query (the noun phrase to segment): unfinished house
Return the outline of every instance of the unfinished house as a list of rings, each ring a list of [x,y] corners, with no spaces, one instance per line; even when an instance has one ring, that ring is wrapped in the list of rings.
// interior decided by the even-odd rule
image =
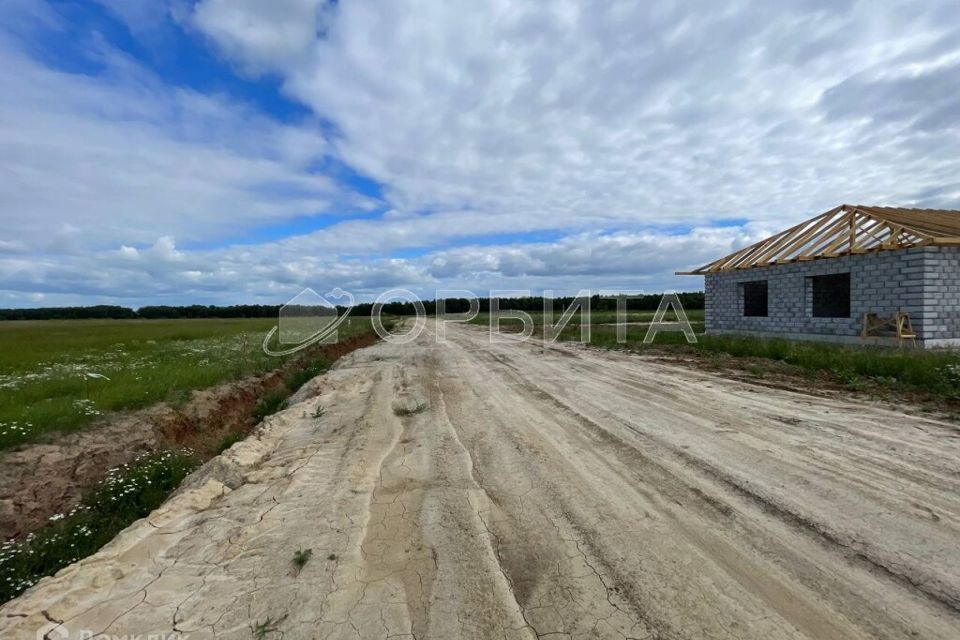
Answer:
[[[884,344],[916,344],[928,347],[960,346],[960,211],[843,205],[683,275],[705,275],[706,327],[707,334],[741,334],[841,342]]]

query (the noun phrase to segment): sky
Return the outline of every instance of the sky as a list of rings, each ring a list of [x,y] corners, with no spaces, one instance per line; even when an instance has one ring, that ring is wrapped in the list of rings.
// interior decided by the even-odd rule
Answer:
[[[453,290],[554,292],[700,290],[703,278],[677,275],[841,203],[960,208],[960,19],[955,0],[918,2],[805,0],[716,2],[369,0],[5,0],[0,7],[0,306],[283,303],[308,286],[322,292],[339,287],[366,301],[391,288],[406,288],[427,299]]]

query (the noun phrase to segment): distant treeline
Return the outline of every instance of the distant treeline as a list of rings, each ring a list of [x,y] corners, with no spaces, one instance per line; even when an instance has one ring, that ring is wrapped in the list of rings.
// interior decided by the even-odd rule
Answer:
[[[171,318],[237,318],[276,317],[280,307],[276,305],[246,305],[224,306],[202,305],[176,306],[146,306],[136,310],[126,307],[110,305],[98,305],[81,307],[58,307],[11,309],[0,309],[0,320],[51,320],[74,319],[148,319]]]
[[[544,298],[540,296],[504,298],[497,300],[500,310],[520,310],[530,312],[544,312]],[[630,295],[627,300],[627,309],[635,311],[652,311],[657,309],[663,294]],[[704,309],[704,292],[684,292],[676,294],[685,309]],[[593,295],[590,300],[590,308],[594,311],[615,311],[617,307],[617,297]],[[470,308],[470,300],[465,298],[449,298],[444,301],[444,310],[448,313],[461,313],[468,312]],[[415,315],[414,304],[394,302],[384,305],[382,312],[393,315]],[[554,313],[559,314],[576,299],[572,297],[554,297],[553,302]],[[423,305],[427,315],[435,315],[438,301],[424,301]],[[354,314],[363,315],[371,313],[372,304],[355,305]],[[479,298],[480,313],[488,313],[490,309],[490,298]]]
[[[124,319],[230,318],[254,318],[277,317],[282,305],[239,305],[225,306],[203,305],[175,306],[147,306],[136,309],[112,305],[98,305],[82,307],[54,307],[22,309],[0,309],[0,320]],[[544,310],[544,297],[499,298],[499,308],[503,310],[521,310],[531,312],[540,312]],[[663,294],[647,294],[628,297],[627,306],[628,310],[655,311]],[[677,294],[685,309],[704,309],[704,292],[685,292]],[[392,302],[383,305],[383,313],[394,315],[415,315],[415,306],[408,302]],[[617,307],[616,297],[596,295],[591,298],[591,309],[597,311],[614,311]],[[446,313],[464,313],[470,310],[470,300],[466,298],[453,298],[444,300]],[[559,313],[574,301],[574,297],[553,298],[554,313]],[[371,313],[374,304],[364,303],[355,306],[351,315],[364,316]],[[438,301],[423,301],[423,307],[428,315],[435,315]],[[479,304],[482,314],[490,311],[490,298],[479,298]]]
[[[124,307],[109,305],[100,305],[84,307],[58,307],[11,309],[0,309],[0,320],[29,320],[94,319],[132,319],[137,317],[137,313],[132,309]]]

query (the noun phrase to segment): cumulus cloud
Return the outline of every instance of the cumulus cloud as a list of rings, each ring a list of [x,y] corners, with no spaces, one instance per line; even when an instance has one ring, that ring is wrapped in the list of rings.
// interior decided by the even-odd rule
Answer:
[[[233,57],[244,64],[250,72],[255,73],[293,63],[307,52],[319,37],[325,33],[326,25],[333,8],[330,3],[313,0],[277,0],[267,3],[256,0],[209,0],[198,5],[193,15],[193,20],[198,27],[211,36]]]
[[[374,203],[310,168],[330,152],[328,143],[316,124],[284,125],[224,98],[169,86],[109,46],[97,53],[108,72],[100,76],[66,73],[47,66],[0,39],[0,208],[4,213],[4,232],[35,249],[50,249],[50,230],[70,225],[72,241],[86,247],[102,247],[111,242],[147,243],[168,232],[188,241],[214,240],[299,216],[322,215],[341,210],[366,210]]]
[[[697,288],[701,283],[674,278],[672,271],[701,264],[841,202],[960,208],[960,29],[948,0],[923,3],[808,0],[668,3],[610,2],[329,1],[313,0],[99,1],[123,19],[135,37],[149,38],[158,21],[206,40],[245,79],[277,80],[285,97],[304,105],[313,116],[292,124],[225,97],[172,86],[103,40],[91,50],[103,72],[90,76],[53,69],[31,51],[31,24],[55,29],[56,13],[16,0],[21,7],[0,40],[0,205],[8,236],[0,244],[0,289],[15,297],[44,292],[47,302],[83,297],[138,301],[281,301],[301,286],[340,286],[362,294],[397,285],[425,292],[439,288]],[[327,220],[321,229],[230,247],[237,232],[297,218],[366,211],[371,214]],[[319,168],[329,162],[377,183],[380,198],[362,196],[340,176]]]
[[[906,112],[928,126],[951,129],[941,149],[957,144],[956,71],[947,66],[895,86],[879,85],[855,109],[876,112],[876,121],[859,125],[835,119],[840,104],[855,105],[861,75],[956,53],[959,27],[945,16],[950,3],[905,3],[747,2],[732,6],[712,2],[654,5],[633,2],[585,3],[365,2],[338,3],[296,2],[297,11],[266,14],[216,0],[206,0],[196,9],[196,24],[240,62],[282,74],[288,92],[337,124],[343,135],[337,145],[346,161],[387,185],[393,205],[409,210],[471,208],[543,216],[569,224],[583,217],[618,221],[697,220],[723,216],[781,219],[828,208],[844,199],[914,201],[921,190],[935,186],[942,172],[958,172],[960,159],[939,152],[931,159],[927,147],[900,130],[891,137],[879,120]],[[257,44],[283,41],[299,52]],[[305,38],[322,13],[324,28]],[[294,21],[304,27],[297,37],[287,37]],[[922,104],[934,92],[935,104]]]
[[[116,250],[40,259],[0,255],[0,290],[19,292],[22,299],[39,292],[54,301],[78,295],[136,305],[197,300],[225,304],[243,302],[283,303],[307,286],[321,292],[340,287],[353,293],[360,301],[369,301],[389,288],[405,288],[429,300],[441,289],[465,289],[482,296],[496,289],[551,291],[565,295],[587,287],[593,290],[658,291],[666,288],[695,289],[699,283],[676,280],[672,273],[678,268],[696,266],[767,233],[763,229],[752,232],[702,227],[680,235],[646,232],[588,233],[566,236],[554,241],[467,246],[433,251],[409,258],[348,258],[321,251],[294,251],[288,242],[265,243],[254,247],[236,246],[216,250],[181,252],[170,237],[159,238],[147,251],[125,246]]]

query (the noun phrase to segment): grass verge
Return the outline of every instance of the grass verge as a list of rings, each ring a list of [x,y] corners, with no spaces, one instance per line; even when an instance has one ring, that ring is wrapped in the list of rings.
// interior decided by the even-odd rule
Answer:
[[[135,520],[146,516],[161,503],[200,462],[192,452],[186,450],[159,452],[142,455],[131,462],[111,470],[100,484],[85,496],[75,510],[51,517],[51,525],[18,541],[7,542],[0,546],[0,602],[6,602],[34,584],[42,577],[52,575],[62,568],[97,551]]]
[[[269,394],[260,400],[254,412],[254,420],[258,423],[266,417],[275,413],[281,409],[287,397],[292,393],[288,387],[281,391]]]
[[[326,358],[320,357],[316,357],[305,363],[303,367],[289,374],[285,379],[285,384],[291,391],[295,391],[308,381],[326,372],[330,368],[330,363]]]
[[[322,357],[314,357],[303,363],[301,367],[291,372],[285,376],[282,390],[266,395],[255,408],[254,417],[256,422],[260,422],[266,417],[282,409],[285,401],[302,386],[310,380],[324,373],[329,369],[330,363],[327,359]]]
[[[841,383],[850,386],[874,384],[886,387],[899,387],[907,390],[956,398],[960,397],[960,353],[945,352],[875,347],[862,347],[778,339],[769,339],[745,336],[721,336],[699,335],[697,344],[689,345],[681,333],[660,331],[651,345],[643,344],[644,331],[628,331],[626,344],[617,344],[615,328],[593,327],[590,344],[601,347],[677,355],[694,354],[706,357],[723,356],[745,360],[756,359],[784,363],[809,374],[828,373]],[[577,331],[564,331],[559,339],[574,340],[580,338]],[[759,368],[756,361],[744,362],[746,368]]]
[[[217,443],[217,451],[220,453],[224,452],[235,444],[245,439],[247,434],[237,431],[226,433],[226,435]]]

